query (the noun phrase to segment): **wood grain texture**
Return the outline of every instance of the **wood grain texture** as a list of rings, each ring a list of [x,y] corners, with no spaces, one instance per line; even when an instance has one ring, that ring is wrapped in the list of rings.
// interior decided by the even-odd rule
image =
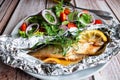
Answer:
[[[1,2],[2,6],[0,8],[0,33],[1,33],[5,26],[11,15],[14,10],[14,9],[17,4],[19,0],[13,0],[15,1],[9,0],[11,1],[5,0],[2,5],[2,3]]]
[[[94,75],[95,79],[96,80],[120,80],[120,75],[119,77],[120,71],[120,59],[117,58],[120,57],[120,53],[114,57],[113,58],[110,62],[103,70],[98,73],[97,73]]]
[[[12,0],[5,0],[1,7],[0,8],[0,21],[1,21],[5,14],[8,9],[8,8],[12,2]]]
[[[16,74],[15,70],[12,68],[8,66],[7,66],[0,61],[0,80],[15,80],[16,76],[15,77]]]
[[[29,75],[18,69],[15,69],[11,67],[4,64],[0,61],[0,80],[37,80],[37,79]]]
[[[120,22],[120,0],[106,0],[107,3],[116,16]]]
[[[5,30],[3,34],[9,34],[13,29],[21,20],[27,16],[35,13],[40,11],[44,9],[45,7],[46,0],[34,0],[36,1],[32,0],[20,0],[19,4],[16,8],[15,13],[14,11],[13,15],[10,20],[7,26],[6,25],[7,28]]]
[[[4,2],[4,0],[0,0],[0,8]]]

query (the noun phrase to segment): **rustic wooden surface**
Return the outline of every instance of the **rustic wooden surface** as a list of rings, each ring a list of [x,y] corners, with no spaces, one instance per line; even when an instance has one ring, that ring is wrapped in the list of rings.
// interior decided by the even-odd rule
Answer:
[[[29,15],[35,13],[33,12],[37,12],[41,10],[52,6],[55,5],[51,0],[0,0],[0,33],[3,34],[9,34],[18,22],[25,17]],[[97,9],[102,10],[109,11],[116,21],[116,22],[120,22],[120,5],[120,0],[72,0],[72,4],[77,6],[80,7],[93,9]],[[120,80],[120,57],[120,53],[116,55],[104,69],[99,72],[98,72],[92,76],[89,77],[84,80]],[[4,64],[0,61],[0,80],[40,80],[29,75],[18,69],[15,69],[8,66]]]
[[[13,12],[16,6],[19,1],[20,0],[13,0],[15,1],[11,0],[0,0],[0,34],[4,31],[5,27],[6,26],[8,21],[9,21],[9,19]]]

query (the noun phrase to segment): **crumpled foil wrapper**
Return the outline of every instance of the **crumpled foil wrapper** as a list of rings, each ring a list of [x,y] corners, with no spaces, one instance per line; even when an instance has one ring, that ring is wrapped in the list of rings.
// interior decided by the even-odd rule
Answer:
[[[108,24],[102,25],[93,25],[86,28],[84,29],[98,29],[103,31],[104,32],[110,37],[111,41],[107,44],[106,48],[102,54],[98,56],[92,56],[84,59],[80,62],[79,63],[67,66],[63,66],[59,64],[46,64],[42,62],[43,61],[37,59],[33,57],[26,53],[30,52],[26,50],[21,49],[24,48],[30,48],[38,42],[43,41],[44,41],[44,38],[42,37],[33,37],[28,39],[22,38],[16,38],[9,36],[3,36],[5,35],[0,36],[0,57],[4,63],[11,66],[15,68],[19,68],[24,71],[27,72],[33,73],[41,75],[60,75],[69,74],[78,71],[90,68],[98,65],[99,64],[106,63],[115,55],[119,52],[120,48],[120,24],[116,24],[114,21],[111,25],[106,25]]]

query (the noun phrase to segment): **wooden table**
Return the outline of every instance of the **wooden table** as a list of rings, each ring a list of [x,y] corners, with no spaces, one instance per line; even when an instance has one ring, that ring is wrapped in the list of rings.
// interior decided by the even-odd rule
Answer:
[[[9,34],[18,22],[22,19],[28,15],[33,14],[31,13],[37,12],[43,9],[53,6],[55,4],[50,0],[0,0],[0,34]],[[108,11],[110,12],[116,21],[116,22],[120,22],[120,5],[120,0],[72,0],[71,3],[76,6],[85,8],[96,9]],[[120,54],[119,54],[112,58],[112,59],[108,65],[102,70],[94,75],[87,78],[84,80],[120,80]],[[39,80],[29,75],[18,69],[15,69],[8,66],[4,64],[0,61],[0,80]]]

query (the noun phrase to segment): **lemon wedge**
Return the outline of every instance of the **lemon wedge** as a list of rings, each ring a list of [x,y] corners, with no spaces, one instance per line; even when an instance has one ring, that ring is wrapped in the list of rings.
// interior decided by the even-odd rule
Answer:
[[[106,42],[107,41],[107,37],[106,36],[102,31],[98,30],[86,30],[82,32],[81,32],[79,37],[80,41],[94,42],[99,40],[100,41]]]
[[[64,66],[65,66],[79,62],[77,61],[72,61],[64,60],[56,58],[47,58],[42,61],[46,63],[51,63],[60,64]]]

